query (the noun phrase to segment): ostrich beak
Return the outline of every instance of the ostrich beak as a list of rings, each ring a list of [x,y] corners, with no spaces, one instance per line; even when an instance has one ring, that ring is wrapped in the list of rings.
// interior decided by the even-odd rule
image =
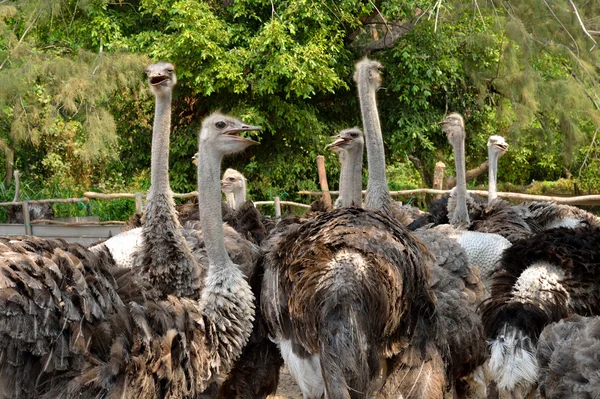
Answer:
[[[245,125],[231,127],[224,130],[222,134],[227,135],[233,136],[237,140],[246,142],[253,145],[259,145],[260,143],[251,139],[245,137],[241,137],[240,134],[244,132],[253,131],[260,131],[263,129],[259,126],[246,125]]]
[[[339,136],[340,135],[336,135],[331,137],[331,138],[336,140],[326,146],[334,151],[340,144],[347,142],[348,140]]]

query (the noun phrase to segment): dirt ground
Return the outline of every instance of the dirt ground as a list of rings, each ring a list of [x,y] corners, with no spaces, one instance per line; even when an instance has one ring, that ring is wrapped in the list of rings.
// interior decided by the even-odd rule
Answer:
[[[288,371],[284,366],[280,373],[280,379],[276,395],[272,395],[267,398],[269,399],[302,399],[302,395],[300,390],[295,381]]]

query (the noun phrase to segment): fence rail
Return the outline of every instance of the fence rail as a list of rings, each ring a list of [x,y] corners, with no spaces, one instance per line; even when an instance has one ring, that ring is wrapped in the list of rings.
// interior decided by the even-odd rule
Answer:
[[[600,195],[595,195],[573,196],[568,197],[548,196],[506,192],[498,192],[497,195],[502,198],[529,201],[552,201],[560,204],[577,205],[600,205]],[[390,195],[395,196],[407,196],[419,194],[426,194],[443,195],[451,192],[451,190],[444,190],[425,188],[418,189],[394,191],[390,191]],[[303,191],[299,191],[298,194],[315,196],[319,196],[323,195],[323,192]],[[475,194],[487,197],[488,192],[484,190],[468,190],[469,193]],[[339,191],[328,191],[328,194],[339,195]],[[366,194],[365,189],[361,193]]]

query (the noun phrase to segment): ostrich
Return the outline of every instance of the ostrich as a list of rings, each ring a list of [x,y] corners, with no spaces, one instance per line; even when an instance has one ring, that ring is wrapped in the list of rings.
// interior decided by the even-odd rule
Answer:
[[[497,198],[497,192],[496,188],[498,159],[508,151],[508,145],[503,137],[499,136],[490,136],[487,145],[488,149],[489,171],[488,201],[487,206],[480,208],[475,220],[469,225],[469,230],[498,234],[504,237],[512,243],[519,240],[528,238],[538,230],[537,228],[525,220],[525,213],[521,207],[515,207],[507,201]]]
[[[536,384],[538,373],[538,363],[535,352],[540,334],[544,327],[571,314],[587,316],[600,314],[600,250],[600,228],[579,228],[575,229],[559,228],[538,233],[525,240],[518,241],[505,251],[498,266],[498,270],[492,281],[491,296],[482,306],[482,315],[490,348],[489,371],[502,397],[525,398]]]
[[[30,220],[53,220],[55,216],[53,206],[49,203],[38,203],[34,204],[29,204],[29,208]],[[7,209],[8,223],[15,224],[24,224],[24,218],[22,205],[10,205]],[[15,193],[13,202],[19,202],[20,192],[20,174],[19,170],[15,170],[13,173],[15,181]]]
[[[234,210],[239,210],[246,201],[246,179],[241,173],[233,169],[229,168],[224,173],[221,182],[221,189],[226,196],[228,205]]]
[[[449,225],[440,225],[433,227],[437,232],[457,241],[466,252],[470,265],[479,267],[481,278],[487,286],[490,278],[496,268],[496,264],[505,249],[510,246],[510,242],[500,235],[466,230],[471,224],[470,215],[468,211],[467,200],[469,196],[466,189],[466,178],[464,154],[464,142],[465,138],[464,123],[462,116],[457,113],[450,113],[442,123],[442,129],[447,135],[449,141],[455,151],[456,175],[456,187],[448,202],[448,213],[451,217]],[[427,226],[420,229],[432,228]]]
[[[364,137],[362,131],[356,127],[343,130],[337,135],[333,136],[336,140],[329,145],[332,150],[338,152],[341,165],[340,174],[340,193],[336,203],[336,208],[343,207],[361,207],[362,203],[362,164],[364,144]]]
[[[265,274],[261,296],[263,312],[273,336],[291,373],[297,381],[305,398],[319,398],[324,394],[329,399],[348,399],[367,398],[372,393],[385,358],[394,358],[398,364],[418,362],[415,367],[430,370],[432,363],[443,364],[444,357],[430,341],[439,336],[438,317],[435,308],[435,298],[428,286],[428,269],[433,260],[427,249],[400,224],[381,212],[356,208],[341,208],[322,213],[303,223],[277,226],[275,234],[265,243]],[[379,140],[379,150],[383,151],[381,136],[371,140],[368,134],[377,134],[364,125],[370,166],[380,155],[371,146]],[[441,395],[444,383],[425,372],[420,387],[427,385]],[[422,392],[407,385],[400,392],[410,399]],[[376,174],[369,172],[369,187],[377,190]],[[358,63],[358,71],[371,66]],[[370,202],[383,200],[370,195]]]
[[[497,178],[498,160],[508,151],[509,145],[502,136],[493,135],[489,137],[487,145],[488,149],[488,159],[489,163],[488,172],[488,206],[497,198]]]
[[[384,379],[379,395],[386,398],[395,398],[399,392],[410,398],[414,391],[419,391],[420,397],[441,397],[443,389],[449,386],[456,390],[461,396],[466,394],[455,382],[469,376],[485,359],[485,342],[480,318],[477,314],[476,307],[483,295],[484,290],[476,269],[469,266],[465,252],[456,242],[432,230],[426,230],[418,234],[435,256],[435,262],[431,269],[431,280],[427,282],[431,287],[437,298],[437,320],[440,336],[430,336],[428,342],[432,355],[429,359],[424,358],[413,349],[409,349],[386,360],[390,372],[383,375]],[[382,135],[377,111],[376,94],[381,78],[379,70],[382,66],[377,62],[366,59],[357,64],[355,78],[358,88],[369,162],[369,179],[366,207],[390,213],[385,207],[389,195],[385,173],[380,173],[385,164]]]
[[[588,399],[597,398],[600,393],[600,359],[598,355],[600,351],[600,317],[585,317],[575,315],[548,326],[542,331],[539,339],[536,356],[539,367],[539,373],[537,393],[536,397],[543,398],[575,397]]]
[[[254,314],[253,295],[243,275],[227,254],[220,211],[219,166],[223,155],[242,150],[255,142],[238,136],[240,132],[259,129],[223,115],[214,114],[204,120],[200,136],[199,184],[205,188],[199,195],[204,208],[200,213],[200,222],[205,240],[199,258],[207,268],[202,286],[187,297],[163,294],[186,288],[155,287],[144,273],[147,269],[145,264],[132,268],[117,268],[107,247],[92,251],[76,244],[68,244],[63,240],[45,240],[34,237],[18,238],[0,238],[0,296],[3,302],[0,311],[0,350],[3,366],[0,372],[2,396],[14,398],[37,397],[99,397],[196,398],[217,376],[230,371],[248,338]]]

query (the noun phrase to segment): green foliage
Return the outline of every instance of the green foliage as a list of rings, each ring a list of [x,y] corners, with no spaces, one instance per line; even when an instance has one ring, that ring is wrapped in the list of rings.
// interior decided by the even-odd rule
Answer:
[[[25,0],[0,7],[0,151],[15,152],[16,164],[40,193],[69,196],[89,191],[127,191],[148,189],[153,99],[144,81],[143,68],[152,60],[169,60],[176,65],[179,82],[175,91],[170,163],[172,188],[179,193],[197,189],[192,155],[197,151],[197,135],[202,118],[218,108],[264,128],[260,136],[261,145],[225,160],[223,167],[234,167],[247,175],[252,199],[298,199],[297,190],[317,190],[316,155],[325,154],[330,187],[337,188],[339,168],[335,155],[324,149],[332,133],[361,123],[352,74],[354,64],[363,54],[364,47],[383,37],[392,44],[370,55],[384,63],[384,89],[377,93],[392,189],[430,185],[434,163],[442,159],[453,174],[453,154],[437,123],[450,111],[462,112],[466,119],[468,168],[478,165],[487,157],[485,144],[490,134],[504,134],[512,148],[500,161],[499,180],[520,184],[575,175],[584,189],[600,189],[598,149],[592,138],[600,125],[599,54],[575,17],[570,2],[554,3],[533,0],[485,2],[459,1],[450,3],[383,0],[296,1],[238,0],[132,0]],[[599,30],[600,3],[574,1],[587,29]],[[133,209],[133,201],[123,200],[91,205],[106,218],[120,217]],[[406,25],[409,31],[393,36],[387,29]],[[84,212],[65,204],[64,213]]]

